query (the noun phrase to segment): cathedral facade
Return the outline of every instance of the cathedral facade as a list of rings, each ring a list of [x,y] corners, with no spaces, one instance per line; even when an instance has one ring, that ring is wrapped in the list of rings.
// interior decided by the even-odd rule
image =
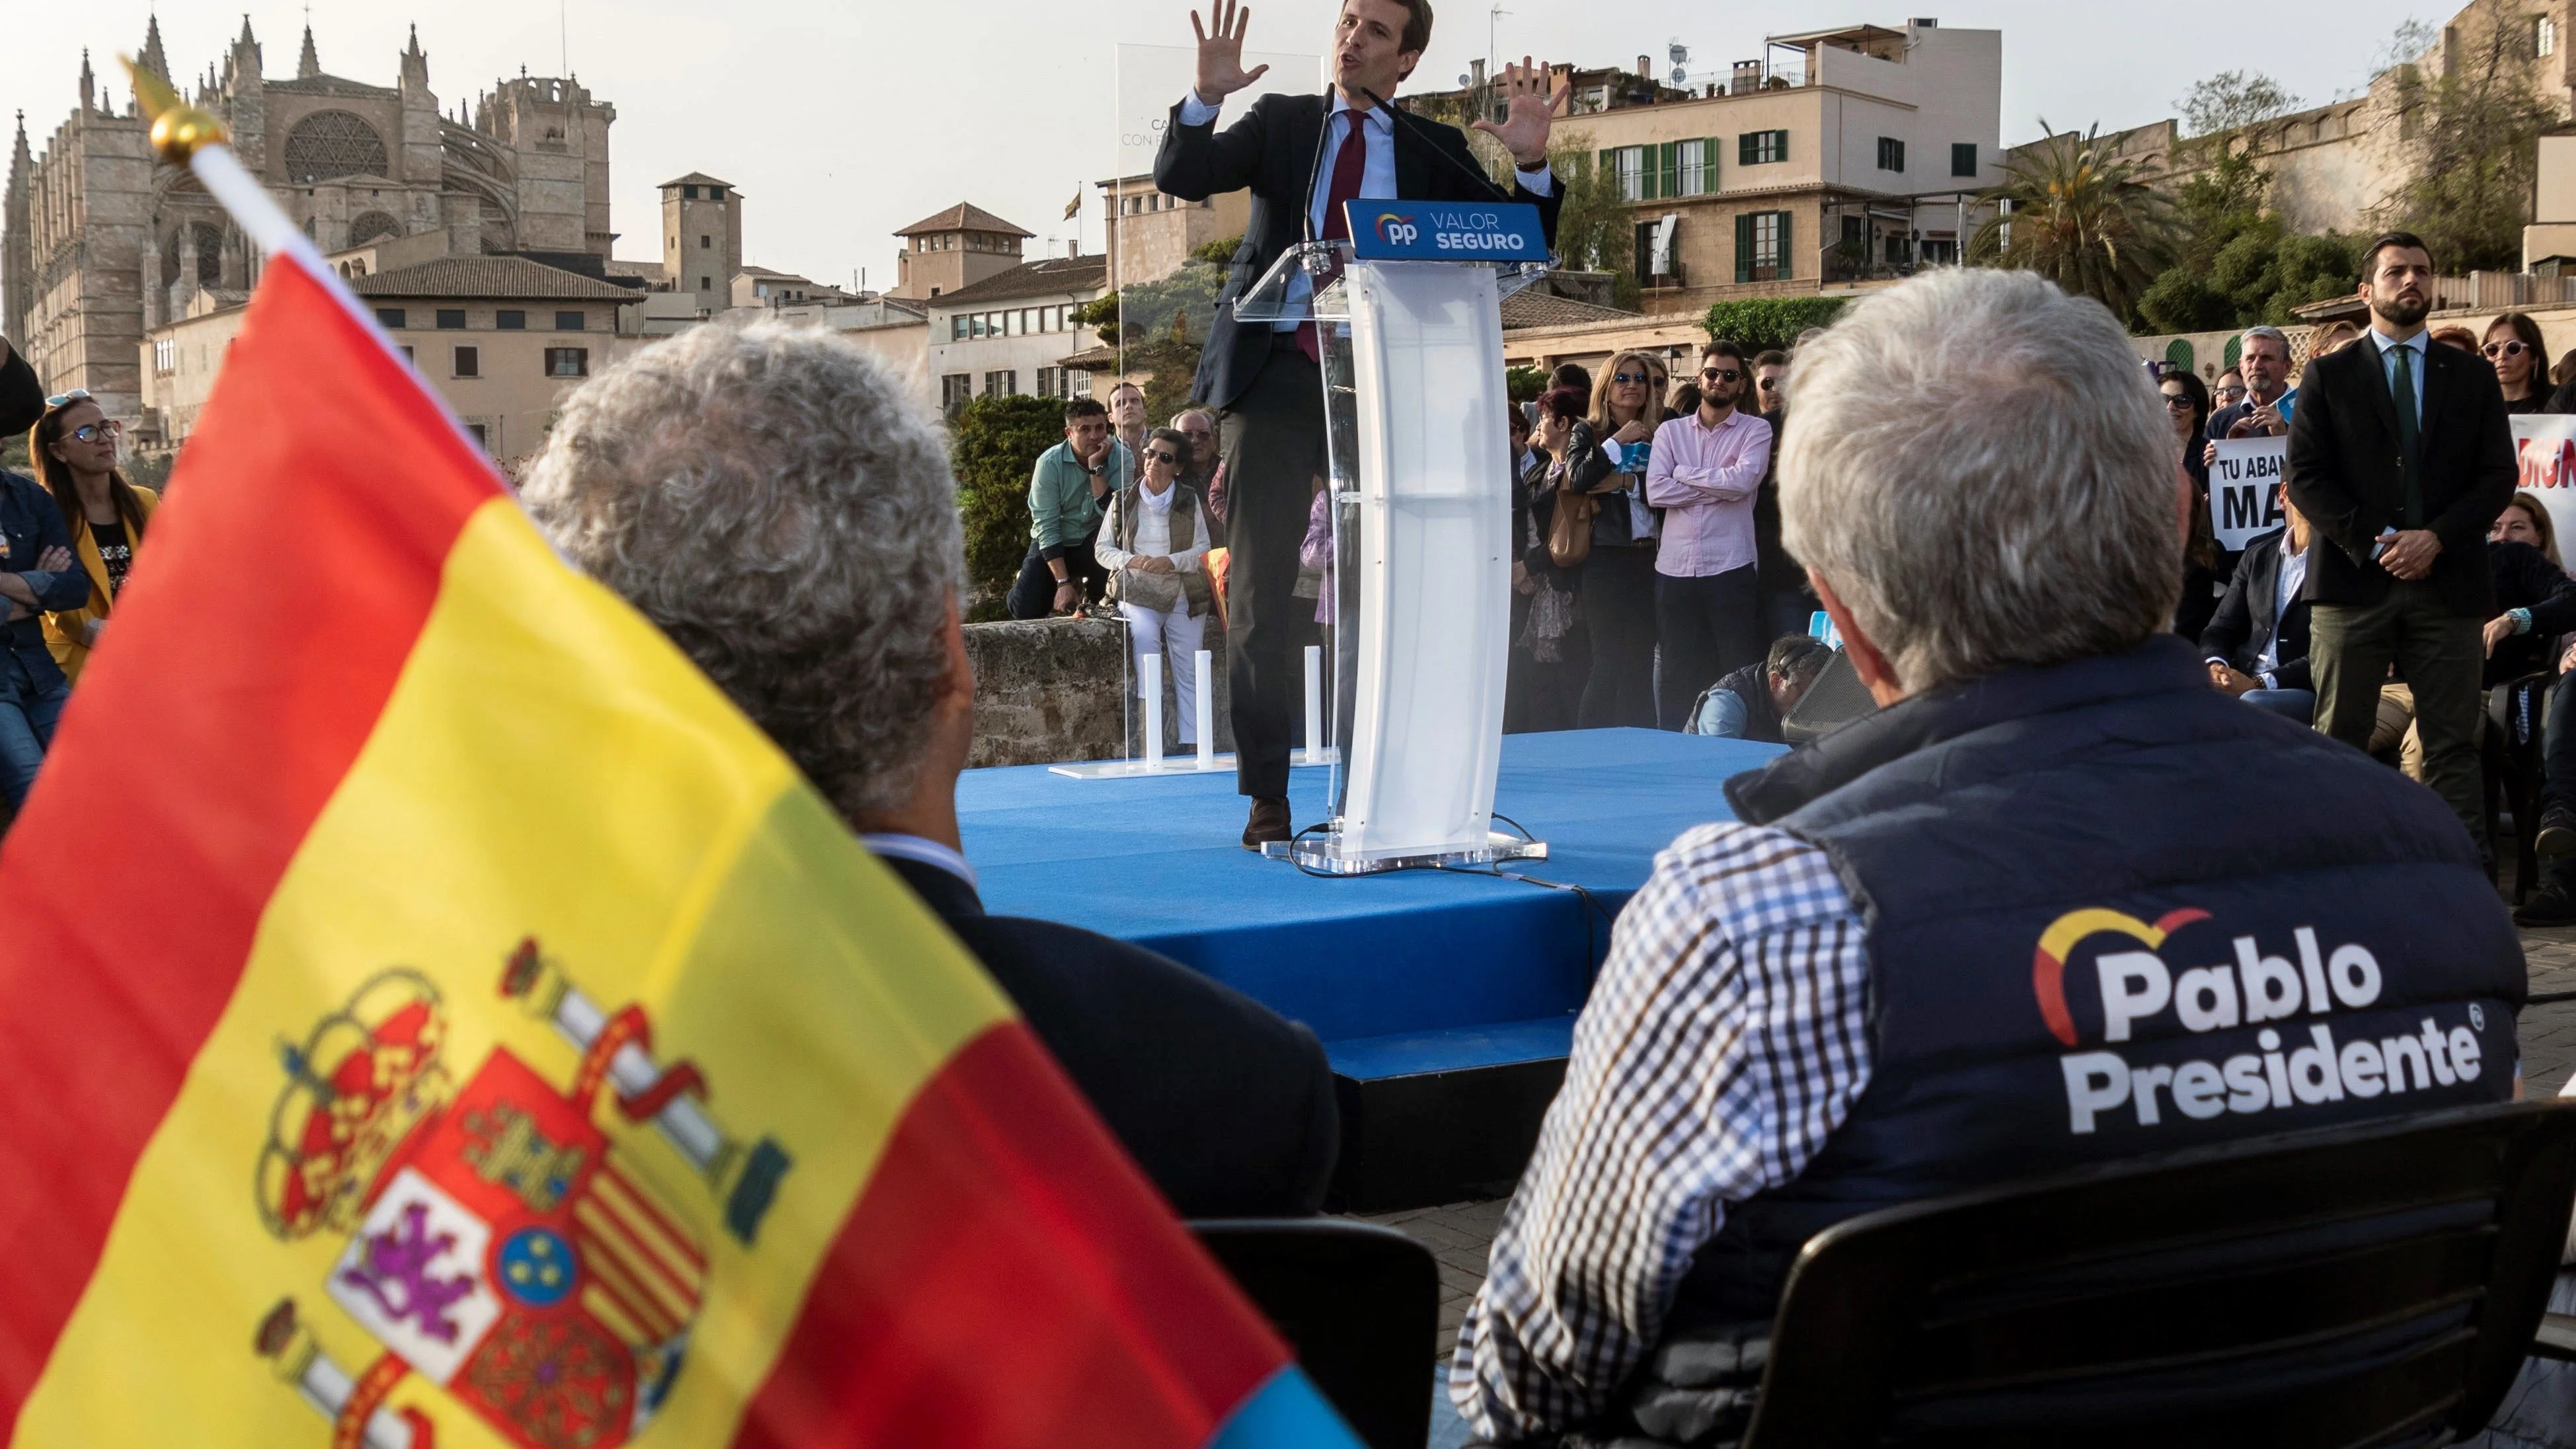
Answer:
[[[363,246],[399,252],[407,262],[441,256],[514,253],[611,255],[609,133],[616,112],[569,78],[506,78],[452,114],[442,113],[416,33],[399,57],[396,85],[377,86],[324,73],[308,27],[294,78],[270,79],[248,20],[221,62],[184,81],[170,71],[155,19],[138,60],[227,124],[239,158],[327,255]],[[184,170],[155,162],[147,141],[148,123],[130,98],[120,110],[100,87],[84,57],[77,107],[32,157],[22,112],[0,216],[0,327],[52,391],[87,388],[113,417],[139,413],[145,333],[168,323],[244,301],[257,278],[258,255],[220,207]]]

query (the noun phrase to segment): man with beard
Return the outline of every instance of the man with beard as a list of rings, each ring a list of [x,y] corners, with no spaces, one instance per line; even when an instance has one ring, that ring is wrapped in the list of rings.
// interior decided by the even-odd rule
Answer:
[[[2291,500],[2329,547],[2313,550],[2304,595],[2311,603],[2311,653],[2319,731],[2366,749],[2391,662],[2415,693],[2425,783],[2441,794],[2485,851],[2478,734],[2483,622],[2495,612],[2484,538],[2513,493],[2518,471],[2504,400],[2491,368],[2453,349],[2430,347],[2424,324],[2435,272],[2426,244],[2410,233],[2392,232],[2375,240],[2362,256],[2360,293],[2372,312],[2368,340],[2307,364],[2291,423],[2285,481]]]

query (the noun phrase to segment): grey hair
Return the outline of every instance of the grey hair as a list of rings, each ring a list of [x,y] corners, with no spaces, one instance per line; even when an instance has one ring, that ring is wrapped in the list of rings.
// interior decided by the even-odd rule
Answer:
[[[2277,344],[2286,358],[2291,353],[2291,345],[2287,336],[2280,328],[2267,324],[2259,324],[2244,330],[2240,345],[2259,339],[2269,340]]]
[[[1819,339],[1802,346],[1790,377],[1791,419],[1778,467],[1785,546],[1829,583],[1909,691],[1920,692],[2015,666],[2047,666],[2130,648],[2167,627],[2181,590],[2180,473],[2170,427],[2119,323],[2103,308],[2021,270],[1941,268],[1861,301]]]
[[[939,434],[872,355],[832,332],[767,321],[705,325],[653,345],[608,369],[570,395],[522,490],[524,503],[555,547],[654,621],[802,770],[844,816],[856,820],[907,800],[927,749],[928,720],[952,663],[944,627],[964,565],[955,488]]]

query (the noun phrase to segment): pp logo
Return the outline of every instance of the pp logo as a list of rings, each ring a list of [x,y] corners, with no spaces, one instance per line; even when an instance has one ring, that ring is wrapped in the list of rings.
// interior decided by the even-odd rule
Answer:
[[[1412,217],[1383,212],[1376,222],[1376,229],[1381,240],[1390,245],[1408,245],[1418,240],[1421,232]]]

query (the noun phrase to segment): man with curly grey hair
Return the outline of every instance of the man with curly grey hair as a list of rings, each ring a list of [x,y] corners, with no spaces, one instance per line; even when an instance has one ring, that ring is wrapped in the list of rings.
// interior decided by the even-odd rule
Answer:
[[[2153,392],[2112,315],[2023,271],[1942,269],[1871,297],[1798,353],[1779,477],[1785,534],[1881,709],[1726,785],[1737,818],[1678,838],[1621,916],[1534,1157],[1506,1216],[1452,1367],[1452,1395],[1484,1438],[1516,1441],[1569,1430],[1706,1443],[1741,1433],[1779,1294],[1803,1243],[1857,1213],[2000,1181],[2213,1141],[2512,1097],[2521,948],[2463,830],[2438,797],[2351,749],[2210,689],[2195,649],[2169,633],[2190,494]],[[2062,1403],[1994,1398],[1997,1427],[2058,1429]]]
[[[973,682],[960,627],[961,530],[942,438],[868,353],[826,331],[765,322],[700,327],[628,358],[573,393],[524,487],[524,503],[558,549],[653,620],[797,764],[865,842],[975,952],[1158,1187],[1188,1216],[1311,1213],[1319,1204],[1339,1143],[1331,1076],[1316,1038],[1246,997],[1139,947],[1060,924],[986,914],[961,844],[953,793],[972,741]]]

